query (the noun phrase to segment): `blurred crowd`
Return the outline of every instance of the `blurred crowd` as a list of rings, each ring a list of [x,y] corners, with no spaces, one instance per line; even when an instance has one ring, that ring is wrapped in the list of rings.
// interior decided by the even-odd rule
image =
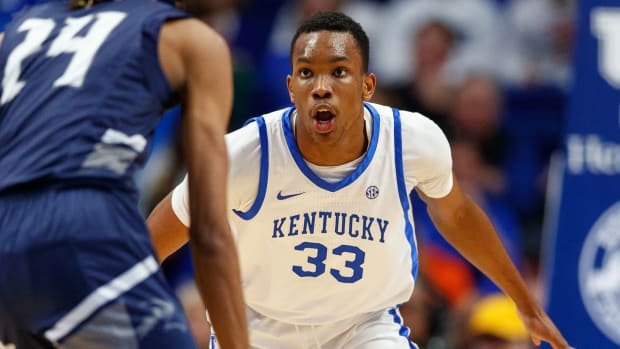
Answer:
[[[289,55],[290,41],[300,21],[318,11],[340,10],[360,22],[370,37],[371,51],[370,70],[376,73],[378,89],[372,101],[422,113],[431,118],[444,130],[452,144],[454,170],[464,190],[489,214],[511,256],[538,295],[542,294],[539,269],[541,237],[543,233],[545,192],[550,155],[560,146],[566,97],[571,85],[571,59],[575,19],[575,0],[288,0],[212,0],[210,9],[203,18],[229,41],[234,61],[235,101],[230,130],[240,127],[247,118],[290,105],[285,79],[290,70]],[[426,213],[423,202],[412,194],[421,269],[413,299],[401,308],[407,314],[413,340],[426,349],[454,348],[481,349],[529,348],[527,336],[510,301],[498,294],[499,290],[465,261],[439,236]],[[180,111],[170,110],[157,130],[148,163],[137,179],[142,191],[142,203],[145,214],[180,180],[184,170],[177,130]],[[209,337],[200,335],[205,330],[199,297],[192,288],[192,274],[186,251],[181,251],[165,264],[165,269],[176,287],[200,338],[208,345]],[[0,29],[10,20],[11,14],[24,6],[46,0],[0,0]]]

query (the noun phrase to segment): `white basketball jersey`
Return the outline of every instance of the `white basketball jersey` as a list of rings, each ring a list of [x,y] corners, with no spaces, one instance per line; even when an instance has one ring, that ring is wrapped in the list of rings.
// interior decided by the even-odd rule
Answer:
[[[237,212],[232,221],[240,254],[245,300],[250,307],[266,316],[289,323],[313,325],[324,324],[395,306],[408,300],[413,289],[418,264],[413,222],[403,171],[400,116],[398,110],[374,104],[365,104],[373,119],[372,135],[367,152],[356,170],[338,183],[329,183],[315,175],[304,161],[296,144],[290,120],[291,109],[281,110],[256,119],[259,127],[261,147],[261,169],[259,190],[255,204],[246,212]]]

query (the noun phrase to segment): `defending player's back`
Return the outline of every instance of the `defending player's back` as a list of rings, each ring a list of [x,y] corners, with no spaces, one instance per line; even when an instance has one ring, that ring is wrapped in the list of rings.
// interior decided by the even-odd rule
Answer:
[[[209,269],[198,283],[202,296],[214,319],[214,325],[228,348],[248,348],[238,271],[237,258],[221,198],[223,193],[205,201],[206,195],[225,187],[226,158],[224,135],[232,103],[232,78],[229,53],[225,41],[208,26],[167,4],[151,0],[61,0],[33,7],[20,13],[6,29],[0,50],[0,346],[37,349],[60,348],[196,348],[181,308],[152,256],[152,245],[138,207],[132,172],[142,164],[152,132],[166,105],[178,97],[183,105],[185,153],[198,195],[192,206],[196,209],[192,216],[206,220],[192,232],[191,248],[202,252],[197,270]],[[210,272],[217,263],[217,273]]]
[[[158,2],[135,0],[100,4],[94,9],[70,10],[65,2],[53,2],[24,11],[6,28],[6,34],[0,49],[0,79],[2,83],[0,91],[0,192],[14,186],[35,181],[49,182],[64,179],[94,181],[132,188],[131,174],[143,161],[149,139],[164,107],[168,103],[171,90],[157,60],[157,38],[162,19],[186,16],[182,12]]]

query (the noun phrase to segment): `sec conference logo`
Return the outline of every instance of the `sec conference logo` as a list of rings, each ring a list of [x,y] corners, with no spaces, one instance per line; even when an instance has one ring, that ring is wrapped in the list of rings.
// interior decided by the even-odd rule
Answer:
[[[376,186],[372,185],[372,186],[367,187],[366,192],[366,197],[371,200],[377,198],[379,194],[379,188]]]
[[[610,339],[620,346],[620,218],[620,201],[603,213],[593,226],[587,236],[583,246],[579,262],[579,284],[581,295],[587,311],[595,324]]]

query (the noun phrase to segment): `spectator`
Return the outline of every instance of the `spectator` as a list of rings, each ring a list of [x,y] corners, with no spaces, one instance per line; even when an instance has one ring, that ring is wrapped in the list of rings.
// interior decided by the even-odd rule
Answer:
[[[416,111],[432,119],[450,136],[451,131],[446,119],[446,114],[452,101],[452,89],[444,81],[441,76],[449,58],[453,51],[458,34],[450,27],[439,21],[432,21],[421,26],[412,39],[415,43],[411,52],[411,64],[416,67],[411,71],[412,75],[404,83],[390,86],[379,87],[378,95],[374,98],[382,103],[392,104],[399,108]]]
[[[457,84],[472,71],[479,71],[495,73],[497,47],[501,39],[498,29],[502,27],[499,23],[499,13],[494,3],[487,0],[419,0],[415,1],[396,1],[386,9],[384,17],[391,19],[384,22],[382,39],[377,42],[379,54],[376,58],[376,73],[382,77],[382,84],[404,84],[412,75],[417,63],[411,63],[411,58],[408,54],[416,44],[412,37],[430,22],[440,22],[457,34],[458,39],[441,76],[445,83],[449,85]]]
[[[502,97],[501,92],[490,76],[480,75],[471,75],[465,79],[463,83],[456,90],[449,118],[451,124],[459,138],[466,138],[474,142],[482,154],[485,162],[499,169],[503,165],[505,152],[509,141],[502,127]],[[492,183],[496,185],[494,192],[502,191],[501,185],[496,177]]]
[[[485,297],[478,301],[473,306],[468,321],[468,332],[469,336],[467,349],[530,349],[528,332],[518,316],[516,308],[513,302],[508,297],[498,294]]]
[[[505,50],[502,67],[502,73],[506,82],[512,85],[528,87],[541,85],[567,88],[570,81],[570,64],[574,34],[575,0],[512,0],[507,7],[506,12],[507,22],[509,26],[508,36],[504,42],[508,44]]]

